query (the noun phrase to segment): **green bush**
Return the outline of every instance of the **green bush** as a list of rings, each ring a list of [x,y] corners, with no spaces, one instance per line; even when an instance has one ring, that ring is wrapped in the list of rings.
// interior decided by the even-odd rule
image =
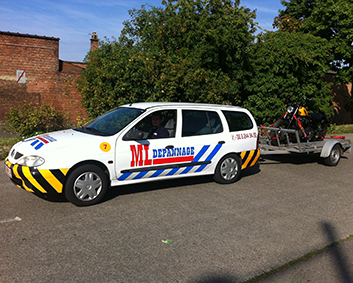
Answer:
[[[342,134],[353,133],[353,124],[348,124],[346,125],[332,125],[328,128],[327,132],[328,136],[330,134]]]
[[[11,138],[0,138],[0,160],[4,160],[7,157],[10,150],[12,146],[21,140],[21,138],[19,137],[15,137]]]
[[[30,104],[21,103],[18,109],[12,108],[5,116],[5,123],[4,130],[17,134],[22,137],[27,137],[39,134],[63,129],[68,127],[68,118],[62,113],[57,110],[52,106],[46,104],[36,107]]]

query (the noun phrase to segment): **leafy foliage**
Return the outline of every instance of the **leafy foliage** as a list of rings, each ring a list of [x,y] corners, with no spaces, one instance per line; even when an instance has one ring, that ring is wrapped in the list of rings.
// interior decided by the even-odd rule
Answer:
[[[21,140],[21,138],[17,137],[13,137],[15,138],[0,138],[0,160],[4,160],[7,157],[12,146]]]
[[[304,97],[308,98],[315,99],[315,103],[307,109],[316,112],[321,111],[327,114],[332,110],[331,102],[332,98],[330,94],[329,85],[323,81],[323,76],[328,70],[328,63],[330,59],[330,55],[327,50],[327,41],[323,39],[307,34],[294,32],[290,33],[286,32],[278,32],[276,33],[268,33],[259,38],[259,42],[253,46],[253,55],[252,64],[254,73],[246,85],[244,106],[251,110],[259,123],[271,124],[279,118],[284,112],[284,105],[290,99],[294,102],[300,104],[304,102]]]
[[[90,116],[94,117],[118,105],[140,101],[183,101],[241,105],[249,108],[260,123],[271,123],[282,114],[285,101],[289,97],[299,103],[306,97],[315,99],[315,104],[308,107],[309,111],[321,111],[329,114],[332,109],[329,86],[321,80],[332,64],[343,62],[347,63],[348,56],[340,58],[333,50],[332,39],[309,31],[330,30],[329,25],[320,24],[321,18],[316,23],[314,18],[326,9],[327,5],[322,4],[323,0],[294,0],[290,2],[281,2],[288,8],[274,21],[280,31],[258,36],[258,41],[254,42],[255,13],[244,7],[240,7],[240,1],[222,0],[162,0],[163,7],[144,6],[130,11],[130,20],[124,23],[124,28],[118,40],[100,42],[100,48],[87,56],[88,65],[79,82],[79,89],[83,96],[83,102]],[[337,5],[346,5],[347,0],[339,0]],[[338,11],[337,15],[345,15]],[[345,27],[349,26],[348,19]]]
[[[325,39],[329,41],[329,47],[333,56],[331,63],[331,68],[338,71],[338,76],[342,82],[353,82],[353,50],[352,46],[353,38],[353,2],[350,0],[292,0],[281,2],[286,8],[280,12],[279,16],[275,22],[275,26],[279,27],[282,30],[288,30],[288,22],[297,30]]]
[[[273,26],[279,28],[281,32],[282,31],[287,32],[300,31],[300,29],[303,23],[303,20],[301,19],[295,19],[288,15],[283,15],[285,16],[279,16],[275,17]]]
[[[216,0],[198,0],[172,1],[162,1],[164,8],[144,6],[139,10],[130,11],[131,20],[124,23],[125,27],[118,40],[101,42],[99,50],[89,54],[87,68],[83,73],[79,82],[79,89],[83,96],[83,102],[90,116],[94,117],[117,105],[140,101],[184,101],[213,103],[240,104],[241,82],[249,67],[247,63],[249,47],[253,40],[253,31],[255,14],[239,5],[238,0],[234,4],[229,0],[222,1]]]
[[[13,108],[7,113],[6,113],[4,130],[15,133],[22,137],[27,137],[42,133],[63,129],[67,127],[67,117],[62,113],[58,111],[52,106],[44,104],[38,107],[29,104],[22,103],[17,110]]]

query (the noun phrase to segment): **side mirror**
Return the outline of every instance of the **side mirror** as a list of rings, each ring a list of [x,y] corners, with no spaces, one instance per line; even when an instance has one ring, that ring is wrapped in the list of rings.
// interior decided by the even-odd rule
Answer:
[[[138,130],[132,130],[128,132],[123,138],[123,140],[142,140],[143,138],[143,132],[142,132]]]

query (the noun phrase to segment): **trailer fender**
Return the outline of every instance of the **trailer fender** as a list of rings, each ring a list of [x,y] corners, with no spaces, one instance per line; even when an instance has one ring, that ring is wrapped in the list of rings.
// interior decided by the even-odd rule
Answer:
[[[333,147],[337,144],[339,144],[342,150],[342,146],[338,140],[328,140],[324,145],[321,151],[320,157],[327,158],[330,154]]]

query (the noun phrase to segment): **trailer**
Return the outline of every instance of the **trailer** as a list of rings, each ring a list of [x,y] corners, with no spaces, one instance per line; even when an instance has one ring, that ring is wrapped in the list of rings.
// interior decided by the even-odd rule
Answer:
[[[335,166],[338,164],[343,153],[351,153],[351,147],[352,145],[350,140],[343,137],[339,137],[329,136],[320,141],[304,141],[300,137],[300,130],[260,126],[259,129],[259,148],[262,155],[271,154],[320,154],[320,156],[323,160],[324,164],[330,166]],[[270,132],[275,133],[275,137],[272,133],[273,138],[270,137]]]

